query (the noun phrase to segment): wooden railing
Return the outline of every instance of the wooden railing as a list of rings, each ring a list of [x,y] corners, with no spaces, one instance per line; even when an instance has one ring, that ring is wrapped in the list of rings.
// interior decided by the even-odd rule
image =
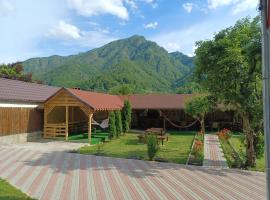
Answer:
[[[47,138],[53,138],[59,136],[66,136],[66,131],[67,133],[66,126],[65,124],[46,124],[44,127],[44,137]]]
[[[87,132],[88,128],[88,123],[85,121],[81,121],[83,122],[69,122],[68,128],[69,132],[70,133],[86,132],[85,131]]]

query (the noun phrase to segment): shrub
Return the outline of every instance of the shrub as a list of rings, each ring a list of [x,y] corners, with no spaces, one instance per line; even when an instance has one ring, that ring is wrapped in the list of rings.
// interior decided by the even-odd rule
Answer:
[[[121,113],[118,109],[116,112],[115,110],[115,117],[116,131],[116,136],[117,138],[121,135],[123,131]]]
[[[115,114],[114,112],[110,112],[109,115],[109,138],[111,139],[116,136],[116,132],[115,119]]]
[[[122,110],[122,120],[123,128],[123,132],[126,133],[128,132],[130,128],[131,118],[131,108],[132,110],[130,102],[127,99],[124,103],[124,106]]]
[[[159,148],[157,143],[157,139],[155,135],[148,135],[147,140],[147,151],[149,159],[150,160],[152,161],[156,155],[158,151]]]

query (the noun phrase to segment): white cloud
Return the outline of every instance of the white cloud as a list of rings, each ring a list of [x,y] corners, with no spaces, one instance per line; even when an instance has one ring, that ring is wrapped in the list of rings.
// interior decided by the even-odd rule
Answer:
[[[165,44],[164,43],[164,48],[168,50],[170,52],[180,51],[181,49],[180,45],[177,43],[173,42],[169,42]]]
[[[108,33],[110,32],[102,31],[82,31],[81,34],[82,35],[80,39],[77,41],[76,41],[79,46],[83,47],[92,48],[96,48],[106,44],[117,39],[119,39],[110,35],[112,34]]]
[[[85,31],[81,30],[77,27],[71,24],[69,24],[64,21],[60,21],[57,26],[49,30],[48,36],[57,40],[54,41],[57,42],[62,45],[67,46],[75,46],[91,48],[95,48],[105,44],[112,41],[116,39],[116,38],[110,35],[110,32],[108,28],[101,28],[101,26],[97,23],[93,22],[89,22],[89,23],[92,27],[92,31]]]
[[[137,4],[132,0],[125,0],[125,3],[131,7],[133,11],[134,10],[137,10],[138,8]]]
[[[237,14],[248,10],[256,8],[257,4],[258,6],[258,1],[256,0],[207,0],[208,8],[211,9],[216,9],[223,6],[232,6],[233,14]]]
[[[139,1],[149,4],[154,8],[158,7],[158,5],[156,1],[157,0],[139,0]]]
[[[125,6],[124,5],[125,0],[96,0],[92,1],[86,0],[68,0],[69,6],[71,8],[75,10],[80,15],[85,16],[89,16],[105,14],[109,14],[114,15],[122,19],[127,20],[128,20],[129,16],[128,12]]]
[[[143,26],[144,28],[149,29],[156,29],[158,25],[158,22],[151,22],[153,23],[145,24]]]
[[[146,3],[154,3],[154,0],[140,0]]]
[[[182,6],[188,13],[192,13],[191,12],[194,6],[194,4],[192,3],[187,2],[187,3],[182,4]]]
[[[0,16],[5,16],[10,14],[14,12],[15,8],[14,7],[10,2],[11,1],[5,0],[0,0]]]
[[[74,39],[78,39],[82,36],[80,34],[80,29],[77,27],[71,24],[69,24],[64,21],[60,21],[57,26],[53,27],[55,28],[50,29],[48,35],[53,37],[62,39],[67,40]]]
[[[196,41],[210,39],[215,35],[213,34],[225,28],[233,25],[239,18],[240,17],[235,15],[231,17],[226,20],[222,20],[219,18],[214,18],[210,20],[208,19],[192,25],[188,27],[183,27],[182,29],[170,30],[166,30],[165,32],[149,37],[149,39],[156,42],[161,46],[168,50],[170,52],[176,51],[180,51],[188,55],[193,55],[196,47],[195,46]]]
[[[215,9],[222,6],[226,6],[231,4],[239,0],[207,0],[209,10],[210,9]]]
[[[233,13],[236,14],[240,13],[244,11],[250,10],[256,8],[257,4],[258,6],[258,1],[254,0],[243,0],[241,1],[237,4],[235,5],[233,9]]]

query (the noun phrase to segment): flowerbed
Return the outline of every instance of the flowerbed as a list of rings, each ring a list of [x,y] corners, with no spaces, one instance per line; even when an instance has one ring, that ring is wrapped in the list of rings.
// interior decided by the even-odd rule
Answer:
[[[199,132],[195,135],[194,140],[194,141],[191,152],[188,162],[189,165],[196,165],[201,166],[203,165],[204,155],[204,134],[201,132]]]
[[[243,162],[239,155],[231,144],[230,141],[230,137],[231,139],[232,135],[231,131],[227,129],[220,130],[217,134],[219,138],[223,151],[225,157],[227,161],[229,167],[234,168],[242,168],[243,166]]]

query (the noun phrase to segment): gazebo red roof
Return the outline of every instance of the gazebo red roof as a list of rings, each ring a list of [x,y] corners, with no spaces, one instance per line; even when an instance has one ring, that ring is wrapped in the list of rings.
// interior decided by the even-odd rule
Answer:
[[[82,101],[87,104],[95,110],[114,110],[121,109],[123,106],[123,102],[118,96],[94,92],[85,91],[76,89],[67,89],[70,93]]]

